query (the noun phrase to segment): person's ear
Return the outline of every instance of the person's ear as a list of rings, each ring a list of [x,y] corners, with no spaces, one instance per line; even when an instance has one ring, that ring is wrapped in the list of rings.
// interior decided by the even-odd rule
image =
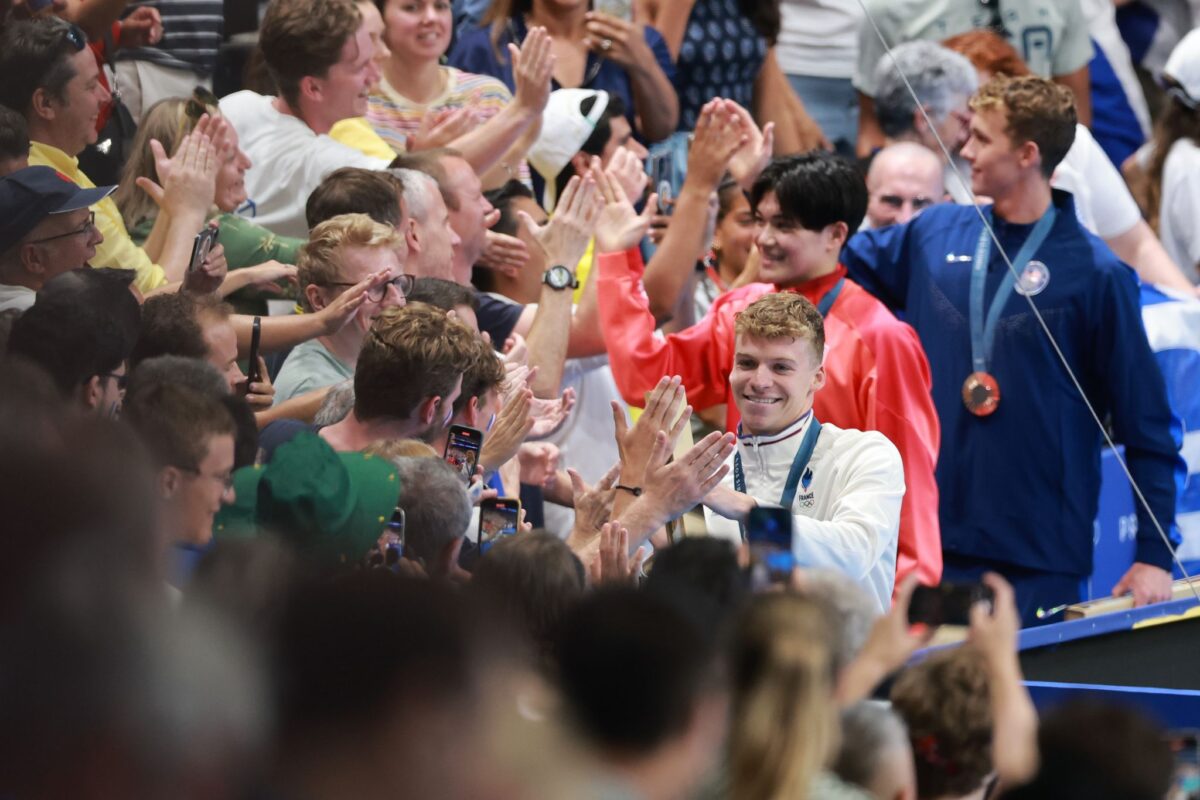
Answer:
[[[590,167],[590,162],[591,156],[583,151],[580,151],[571,157],[570,162],[575,174],[581,177],[586,175]]]
[[[326,307],[326,303],[321,291],[320,287],[314,284],[310,284],[304,287],[305,297],[310,307],[315,311],[319,311]]]
[[[25,272],[30,275],[40,277],[45,277],[47,265],[44,260],[44,252],[37,244],[27,244],[21,245],[20,252],[20,262]]]
[[[407,221],[407,227],[405,231],[405,235],[410,253],[420,253],[422,250],[422,244],[420,231],[415,219],[410,217]]]
[[[814,374],[812,385],[813,392],[819,391],[825,385],[826,379],[826,375],[823,364],[818,367]]]
[[[827,251],[840,253],[842,248],[848,239],[849,233],[849,226],[843,221],[838,221],[826,226],[825,231],[828,240],[826,246]]]
[[[168,466],[161,469],[156,477],[156,487],[161,498],[165,500],[171,499],[180,489],[183,482],[183,475],[181,470],[173,466]]]
[[[99,407],[103,399],[105,378],[98,375],[93,375],[81,386],[80,393],[81,400],[86,409],[93,411]]]
[[[1023,143],[1016,148],[1018,162],[1022,168],[1027,168],[1040,165],[1041,155],[1039,146],[1034,141],[1030,140]]]
[[[440,409],[441,398],[438,396],[431,396],[423,399],[418,406],[416,411],[417,417],[423,427],[431,425],[437,420]]]
[[[35,89],[30,101],[30,110],[35,117],[47,122],[51,121],[57,116],[53,105],[55,101],[50,92],[44,87],[39,87]]]
[[[297,97],[305,99],[315,103],[321,102],[324,96],[323,89],[323,82],[318,78],[314,76],[305,76],[299,81]]]
[[[482,427],[478,423],[480,418],[479,397],[475,396],[469,398],[463,410],[463,417],[466,424],[471,427],[478,428]]]

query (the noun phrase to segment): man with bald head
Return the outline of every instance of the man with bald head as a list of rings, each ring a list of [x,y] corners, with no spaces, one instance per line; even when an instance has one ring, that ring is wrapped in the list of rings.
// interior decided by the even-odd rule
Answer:
[[[941,202],[945,199],[943,165],[937,154],[922,145],[912,142],[898,142],[881,149],[872,160],[867,176],[868,202],[865,227],[877,228],[907,222],[928,206]]]

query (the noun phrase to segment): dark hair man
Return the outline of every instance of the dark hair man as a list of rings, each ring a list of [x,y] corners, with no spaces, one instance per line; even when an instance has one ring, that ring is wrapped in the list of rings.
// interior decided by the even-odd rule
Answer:
[[[727,403],[727,430],[737,430],[743,400],[728,379],[735,366],[735,316],[754,301],[771,291],[796,293],[808,299],[824,316],[826,381],[812,402],[816,417],[840,428],[880,432],[897,447],[903,460],[906,491],[901,510],[895,581],[915,570],[926,583],[937,584],[941,571],[941,550],[937,527],[934,467],[939,438],[937,416],[929,395],[930,378],[927,361],[915,332],[849,278],[838,260],[841,247],[863,219],[867,199],[863,179],[854,167],[828,154],[815,153],[778,159],[770,163],[752,185],[750,202],[759,226],[757,243],[762,255],[759,283],[722,295],[700,323],[664,339],[654,337],[655,324],[644,293],[639,290],[640,259],[634,235],[610,235],[607,224],[597,230],[599,312],[614,376],[627,402],[639,402],[663,375],[681,375],[690,404],[697,409]]]
[[[1098,239],[1079,226],[1071,195],[1051,188],[1049,177],[1074,141],[1076,114],[1071,92],[1043,78],[994,78],[971,99],[974,116],[962,155],[972,166],[972,190],[995,201],[984,210],[1019,277],[1014,279],[973,207],[937,205],[907,224],[858,234],[842,253],[851,275],[914,325],[928,353],[933,374],[933,396],[945,435],[937,470],[946,579],[969,581],[990,570],[1006,575],[1014,585],[1025,624],[1037,623],[1036,611],[1079,600],[1081,580],[1092,572],[1093,521],[1098,501],[1101,434],[1059,359],[1059,348],[1094,408],[1112,417],[1116,440],[1125,444],[1129,467],[1150,506],[1138,508],[1136,562],[1113,590],[1117,595],[1131,590],[1138,605],[1170,598],[1171,549],[1160,537],[1150,513],[1169,532],[1175,520],[1175,470],[1179,462],[1163,380],[1147,342],[1133,274]],[[1023,294],[1032,298],[1057,346],[1047,338]]]

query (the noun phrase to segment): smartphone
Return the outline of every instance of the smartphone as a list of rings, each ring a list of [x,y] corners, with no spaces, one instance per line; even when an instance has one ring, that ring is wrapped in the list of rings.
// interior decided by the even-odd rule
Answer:
[[[482,502],[480,508],[478,536],[478,544],[481,553],[485,553],[500,537],[516,535],[518,529],[521,505],[518,498],[490,498]]]
[[[405,537],[406,511],[398,505],[394,510],[392,517],[386,525],[383,535],[384,543],[384,564],[389,567],[394,567],[403,556],[404,551]]]
[[[593,10],[597,12],[602,13],[627,21],[632,21],[632,0],[594,0],[593,5]]]
[[[657,206],[659,214],[670,215],[673,207],[673,194],[675,183],[675,164],[672,152],[667,152],[650,157],[648,168],[651,181],[651,191],[658,194]]]
[[[790,509],[777,506],[757,506],[750,511],[746,526],[746,535],[750,550],[752,587],[760,589],[773,584],[786,583],[790,581],[792,571],[797,565],[793,550],[793,523]]]
[[[483,433],[477,429],[460,425],[450,425],[444,456],[445,461],[458,471],[465,483],[469,484],[475,472],[482,443]]]
[[[262,377],[259,365],[259,349],[261,334],[261,319],[258,315],[253,318],[251,340],[248,358],[248,367],[246,372],[247,378],[247,389],[250,383],[260,382]]]
[[[949,625],[965,626],[969,624],[970,610],[975,603],[983,601],[991,605],[994,595],[992,590],[981,583],[943,583],[935,587],[919,585],[915,589],[909,606],[908,619],[910,624],[922,623],[930,626]]]
[[[218,238],[218,227],[207,226],[200,232],[195,237],[188,271],[196,271],[202,267],[208,255]]]

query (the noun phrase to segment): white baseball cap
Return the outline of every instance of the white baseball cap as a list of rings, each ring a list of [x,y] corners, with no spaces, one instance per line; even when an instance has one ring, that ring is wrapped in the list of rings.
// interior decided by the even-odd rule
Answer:
[[[609,97],[607,92],[598,90],[567,88],[552,92],[545,108],[540,135],[527,154],[527,160],[545,181],[546,186],[543,195],[543,206],[550,212],[556,201],[555,180],[594,132],[596,126],[607,108]],[[582,110],[583,102],[590,98],[595,99],[586,115]]]
[[[1172,88],[1167,91],[1190,108],[1200,107],[1200,27],[1188,33],[1174,48],[1163,70],[1164,75],[1174,80],[1178,85],[1178,89]],[[1179,89],[1186,96],[1180,96]]]

